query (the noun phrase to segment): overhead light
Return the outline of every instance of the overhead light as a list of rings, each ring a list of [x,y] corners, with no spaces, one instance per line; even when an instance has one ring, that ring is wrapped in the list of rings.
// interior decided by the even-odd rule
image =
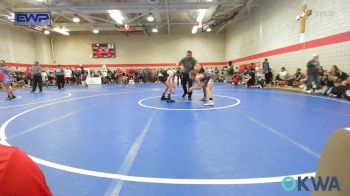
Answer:
[[[44,30],[44,34],[47,35],[51,34],[50,33],[50,31],[46,30]]]
[[[211,28],[207,28],[206,30],[207,32],[211,32],[212,29]]]
[[[214,0],[205,0],[208,2],[212,2]]]
[[[93,29],[93,33],[98,34],[99,32],[99,30],[97,29]]]
[[[114,20],[119,24],[123,24],[124,17],[122,16],[120,11],[118,10],[108,10],[109,13],[112,19]]]
[[[195,34],[197,32],[198,28],[198,26],[193,26],[192,30],[192,34]]]
[[[35,0],[38,2],[43,2],[45,0]]]
[[[158,31],[158,29],[154,27],[153,29],[152,27],[152,32],[155,33],[159,32]]]
[[[124,26],[127,31],[129,28],[130,28],[128,24],[124,24],[126,25]]]
[[[155,20],[155,19],[151,14],[147,17],[147,21],[151,22]]]
[[[15,14],[13,13],[9,14],[11,15],[7,15],[8,20],[12,21],[13,22],[14,22],[15,16]]]
[[[197,17],[197,22],[201,23],[204,18],[204,17],[206,13],[207,9],[199,9],[198,11],[199,13]]]
[[[80,22],[80,18],[76,16],[73,18],[73,22],[75,23],[79,23]]]
[[[68,31],[69,31],[69,30],[65,28],[60,28],[57,27],[53,28],[54,31],[58,33],[60,33],[64,35],[70,35]]]

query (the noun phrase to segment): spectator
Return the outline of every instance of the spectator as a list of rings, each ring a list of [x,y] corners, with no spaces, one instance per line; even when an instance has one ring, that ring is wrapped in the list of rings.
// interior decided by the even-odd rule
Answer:
[[[0,150],[1,154],[0,159],[0,191],[1,195],[7,196],[23,196],[51,196],[52,194],[48,186],[47,186],[45,178],[42,172],[36,164],[22,151],[18,147],[6,146],[0,144]]]
[[[64,75],[64,79],[66,84],[70,84],[70,83],[72,76],[72,71],[68,68],[66,68]]]
[[[231,79],[231,84],[235,86],[237,86],[239,82],[239,77],[238,73],[234,73]]]
[[[296,72],[292,77],[288,79],[288,84],[286,85],[291,86],[298,87],[300,84],[301,79],[303,78],[303,73],[302,75],[301,70],[299,67],[296,71]]]
[[[252,67],[251,66],[250,71],[247,72],[245,83],[247,86],[249,88],[255,85],[255,69],[256,68]]]
[[[265,74],[266,84],[270,84],[272,81],[273,77],[272,68],[267,69],[269,70],[266,74],[266,71]],[[265,71],[267,70],[263,70]]]
[[[265,78],[265,74],[263,69],[259,69],[259,71],[257,71],[256,75],[257,87],[259,88],[263,88],[265,85],[266,80]]]
[[[48,73],[47,75],[46,71],[43,70],[41,74],[42,79],[44,86],[45,84],[48,88]]]
[[[84,69],[82,65],[80,68],[80,77],[81,83],[83,87],[87,87],[88,86],[86,82],[87,76],[88,76],[88,72],[85,70]]]
[[[283,68],[282,66],[281,71],[278,75],[277,74],[275,81],[277,86],[278,85],[285,85],[286,83],[287,78],[288,74],[284,66]]]
[[[308,93],[312,93],[313,86],[313,82],[315,83],[316,87],[316,91],[320,90],[321,86],[320,85],[320,67],[319,56],[318,54],[314,54],[312,57],[312,59],[307,63],[306,74],[308,79],[307,80],[307,85],[306,92]]]

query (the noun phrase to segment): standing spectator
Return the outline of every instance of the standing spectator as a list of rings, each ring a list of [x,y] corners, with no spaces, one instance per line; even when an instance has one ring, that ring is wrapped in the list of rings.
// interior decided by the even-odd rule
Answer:
[[[85,70],[84,69],[82,65],[80,68],[80,77],[81,83],[83,87],[87,87],[88,86],[86,81],[88,74],[89,73]]]
[[[64,78],[64,74],[65,74],[63,69],[62,69],[60,64],[58,64],[55,70],[56,81],[58,88],[59,89],[64,88],[65,83]]]
[[[178,64],[178,65],[183,66],[183,72],[181,81],[184,93],[183,91],[183,93],[182,97],[186,97],[184,96],[188,95],[188,100],[191,100],[192,94],[192,92],[188,92],[187,89],[187,85],[188,83],[188,88],[192,87],[193,82],[189,77],[189,72],[195,69],[195,67],[200,67],[200,66],[195,58],[192,57],[192,51],[190,50],[189,49],[186,53],[186,57],[182,58]]]
[[[309,61],[308,61],[306,70],[307,80],[307,86],[306,91],[307,93],[311,93],[313,88],[313,82],[314,82],[316,86],[316,90],[319,91],[321,87],[320,86],[320,68],[319,55],[317,54],[315,54],[311,57],[313,58]]]
[[[262,69],[264,70],[266,82],[268,85],[271,81],[273,79],[268,76],[270,76],[269,71],[270,73],[270,66],[267,58],[265,58],[262,64]]]
[[[70,84],[71,76],[72,78],[72,73],[70,69],[68,68],[66,68],[64,75],[64,79],[66,84]]]
[[[214,74],[215,74],[217,79],[216,80],[218,81],[220,76],[220,72],[218,68],[216,67],[215,66]]]
[[[27,67],[24,73],[25,79],[25,84],[28,85],[28,88],[31,84],[31,75],[29,67]]]
[[[116,73],[117,77],[117,83],[120,84],[122,83],[123,75],[123,73],[121,69],[119,67]]]
[[[41,94],[42,90],[42,76],[41,78],[42,69],[38,62],[39,61],[35,61],[33,66],[32,66],[30,71],[32,76],[33,76],[33,87],[31,92],[34,93],[36,90],[37,85],[39,85],[39,91]]]
[[[234,73],[234,67],[231,65],[230,64],[228,71],[228,77],[227,81],[230,82],[230,80],[232,77]],[[232,63],[231,60],[230,63]]]
[[[48,88],[48,76],[47,72],[43,70],[41,74],[42,79],[44,86],[45,84]]]

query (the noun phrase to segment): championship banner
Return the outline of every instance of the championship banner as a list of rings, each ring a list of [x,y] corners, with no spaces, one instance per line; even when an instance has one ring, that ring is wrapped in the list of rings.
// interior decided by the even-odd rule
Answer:
[[[113,43],[106,43],[104,44],[92,44],[92,50],[94,59],[95,58],[114,58],[116,57],[115,46]]]

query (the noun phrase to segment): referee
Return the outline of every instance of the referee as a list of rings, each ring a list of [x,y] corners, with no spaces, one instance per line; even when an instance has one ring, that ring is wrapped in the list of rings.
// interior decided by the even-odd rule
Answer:
[[[190,50],[189,49],[186,53],[186,57],[182,58],[178,64],[178,66],[183,66],[183,70],[181,82],[183,89],[184,92],[183,93],[182,97],[186,97],[184,96],[188,95],[188,100],[191,101],[192,97],[192,92],[188,92],[187,89],[187,82],[188,84],[188,88],[192,87],[193,82],[189,77],[189,75],[190,71],[194,70],[196,66],[196,68],[200,67],[200,66],[195,58],[192,57],[192,51]]]
[[[41,94],[42,90],[42,79],[41,72],[42,74],[42,69],[38,62],[39,61],[35,61],[33,66],[31,67],[30,71],[33,77],[33,85],[31,93],[32,92],[33,94],[36,90],[37,86],[39,86],[39,91]]]

